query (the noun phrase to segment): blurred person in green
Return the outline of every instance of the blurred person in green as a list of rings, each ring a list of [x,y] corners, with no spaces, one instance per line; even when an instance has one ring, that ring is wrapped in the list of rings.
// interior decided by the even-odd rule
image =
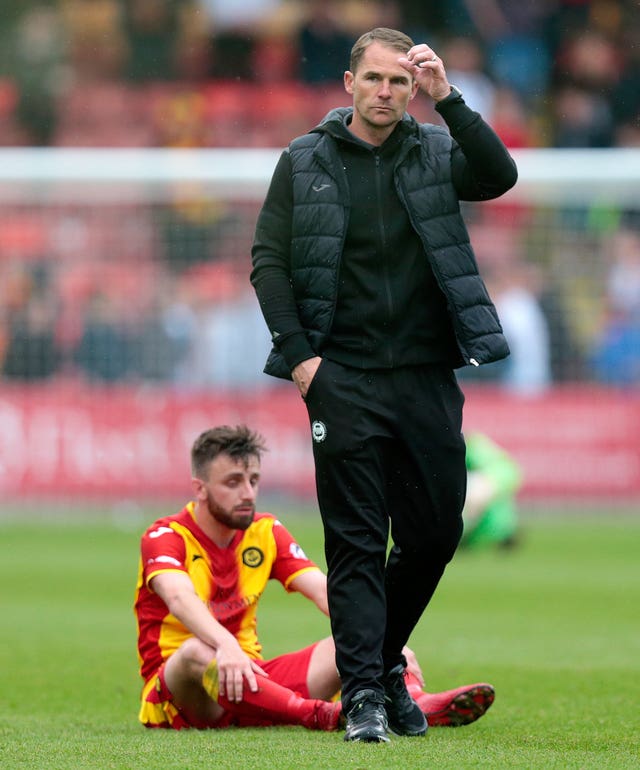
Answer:
[[[506,547],[513,546],[517,541],[518,520],[516,495],[522,484],[522,472],[519,465],[510,454],[482,432],[465,435],[466,446],[467,494],[463,511],[464,531],[461,543],[461,547],[481,547],[495,545]]]

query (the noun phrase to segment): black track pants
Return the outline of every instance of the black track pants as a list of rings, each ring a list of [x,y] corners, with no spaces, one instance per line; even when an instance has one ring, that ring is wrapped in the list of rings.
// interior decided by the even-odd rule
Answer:
[[[318,501],[324,526],[330,614],[345,708],[356,691],[366,688],[381,690],[382,673],[403,660],[401,651],[432,596],[448,562],[452,559],[462,532],[462,511],[466,488],[465,447],[461,431],[464,399],[451,369],[438,365],[369,371],[358,370],[324,359],[310,386],[306,399],[313,441]],[[389,525],[393,543],[387,559]]]

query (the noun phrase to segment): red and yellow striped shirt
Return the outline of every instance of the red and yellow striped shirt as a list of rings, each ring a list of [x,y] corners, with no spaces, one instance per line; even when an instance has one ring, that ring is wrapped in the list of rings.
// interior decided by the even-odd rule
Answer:
[[[287,589],[294,578],[302,572],[319,569],[305,554],[284,526],[270,514],[256,514],[254,521],[246,531],[237,531],[229,547],[220,549],[198,526],[193,515],[194,503],[189,503],[180,513],[157,520],[143,535],[134,607],[138,629],[138,654],[141,674],[145,682],[155,673],[162,663],[192,635],[168,610],[165,602],[149,588],[150,579],[161,572],[174,571],[187,573],[193,582],[197,594],[205,602],[216,619],[236,637],[243,650],[252,658],[261,658],[261,647],[257,635],[257,606],[268,580],[276,579]]]

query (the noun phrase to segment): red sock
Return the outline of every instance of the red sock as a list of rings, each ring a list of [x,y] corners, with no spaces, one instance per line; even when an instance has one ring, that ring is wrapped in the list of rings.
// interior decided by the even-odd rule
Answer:
[[[256,674],[259,689],[253,693],[245,683],[243,690],[243,700],[239,702],[231,701],[225,696],[218,695],[217,702],[227,710],[239,716],[255,718],[262,722],[269,722],[283,724],[299,724],[304,723],[306,717],[312,718],[315,701],[303,699],[292,691],[260,675]]]
[[[206,686],[208,693],[227,711],[241,718],[242,726],[263,726],[271,724],[281,724],[300,725],[312,729],[336,729],[339,715],[339,705],[320,700],[303,698],[291,690],[263,676],[255,674],[258,685],[258,692],[252,692],[245,683],[243,690],[243,700],[239,702],[231,701],[225,696],[221,696],[217,691],[213,692]],[[208,670],[207,675],[211,678],[212,671]],[[217,671],[215,677],[217,681]]]
[[[407,687],[407,690],[411,696],[416,702],[423,712],[423,713],[427,714],[428,712],[427,708],[428,694],[424,692],[417,677],[407,670],[405,670],[405,683]]]

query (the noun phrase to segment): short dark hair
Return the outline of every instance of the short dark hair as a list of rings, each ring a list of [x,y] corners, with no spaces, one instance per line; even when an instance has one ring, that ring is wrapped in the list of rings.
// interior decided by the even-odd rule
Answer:
[[[204,431],[195,441],[191,450],[191,469],[194,477],[202,479],[207,478],[209,465],[219,454],[226,454],[237,460],[243,460],[246,464],[251,456],[259,459],[266,450],[266,444],[264,438],[258,433],[251,430],[245,425],[237,425],[235,428],[227,425],[222,425]]]
[[[358,66],[367,47],[373,42],[377,42],[386,47],[396,50],[400,53],[407,53],[414,45],[413,40],[407,35],[400,31],[383,27],[377,27],[361,35],[352,47],[350,59],[350,72],[355,73]]]

